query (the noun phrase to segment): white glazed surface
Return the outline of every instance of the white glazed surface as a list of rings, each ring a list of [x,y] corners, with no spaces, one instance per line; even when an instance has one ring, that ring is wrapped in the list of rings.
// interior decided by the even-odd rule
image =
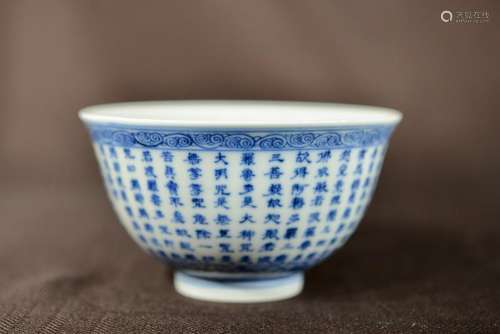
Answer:
[[[304,127],[354,125],[395,124],[401,120],[401,114],[393,109],[381,107],[333,103],[309,102],[263,101],[231,101],[202,100],[198,101],[164,101],[119,103],[93,106],[82,109],[80,113],[82,120],[89,122],[104,122],[134,125],[170,126],[179,127],[223,127],[234,128],[263,127]]]

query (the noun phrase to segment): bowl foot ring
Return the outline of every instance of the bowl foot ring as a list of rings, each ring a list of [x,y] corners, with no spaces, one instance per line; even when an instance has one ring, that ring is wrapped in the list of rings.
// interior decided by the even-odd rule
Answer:
[[[237,278],[233,279],[207,278],[196,277],[181,271],[174,272],[174,286],[177,292],[184,296],[195,299],[214,302],[239,303],[252,303],[276,301],[291,298],[297,295],[302,291],[304,283],[304,275],[302,272],[292,273],[284,277],[251,279]]]

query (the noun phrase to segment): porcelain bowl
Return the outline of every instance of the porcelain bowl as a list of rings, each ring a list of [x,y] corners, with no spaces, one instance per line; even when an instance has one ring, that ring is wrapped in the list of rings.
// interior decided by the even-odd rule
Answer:
[[[87,107],[80,111],[80,117],[88,128],[109,197],[121,224],[140,247],[175,269],[174,282],[176,290],[186,296],[205,300],[227,302],[257,302],[283,299],[294,296],[302,290],[305,270],[319,263],[345,244],[360,222],[374,192],[390,136],[402,116],[399,112],[386,108],[328,103],[245,101],[165,101],[120,103]]]

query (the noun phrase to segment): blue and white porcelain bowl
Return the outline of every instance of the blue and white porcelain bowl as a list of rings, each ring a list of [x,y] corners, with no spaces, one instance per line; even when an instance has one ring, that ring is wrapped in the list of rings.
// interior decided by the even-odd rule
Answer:
[[[175,268],[174,283],[178,293],[197,299],[227,302],[259,302],[289,298],[299,293],[303,286],[303,272],[328,257],[348,240],[360,222],[373,194],[391,133],[401,118],[400,112],[384,108],[326,103],[226,101],[179,101],[122,103],[87,107],[79,113],[88,128],[110,199],[121,223],[138,245],[150,254]]]

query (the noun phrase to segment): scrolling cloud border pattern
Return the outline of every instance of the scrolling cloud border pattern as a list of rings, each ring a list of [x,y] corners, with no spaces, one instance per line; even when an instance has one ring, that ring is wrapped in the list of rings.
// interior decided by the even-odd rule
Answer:
[[[392,126],[353,127],[345,128],[289,130],[251,131],[210,130],[204,129],[197,130],[185,129],[136,128],[130,127],[88,124],[91,138],[97,143],[123,147],[137,147],[176,150],[212,150],[243,151],[254,151],[336,149],[363,147],[382,144],[387,142],[393,130]]]

